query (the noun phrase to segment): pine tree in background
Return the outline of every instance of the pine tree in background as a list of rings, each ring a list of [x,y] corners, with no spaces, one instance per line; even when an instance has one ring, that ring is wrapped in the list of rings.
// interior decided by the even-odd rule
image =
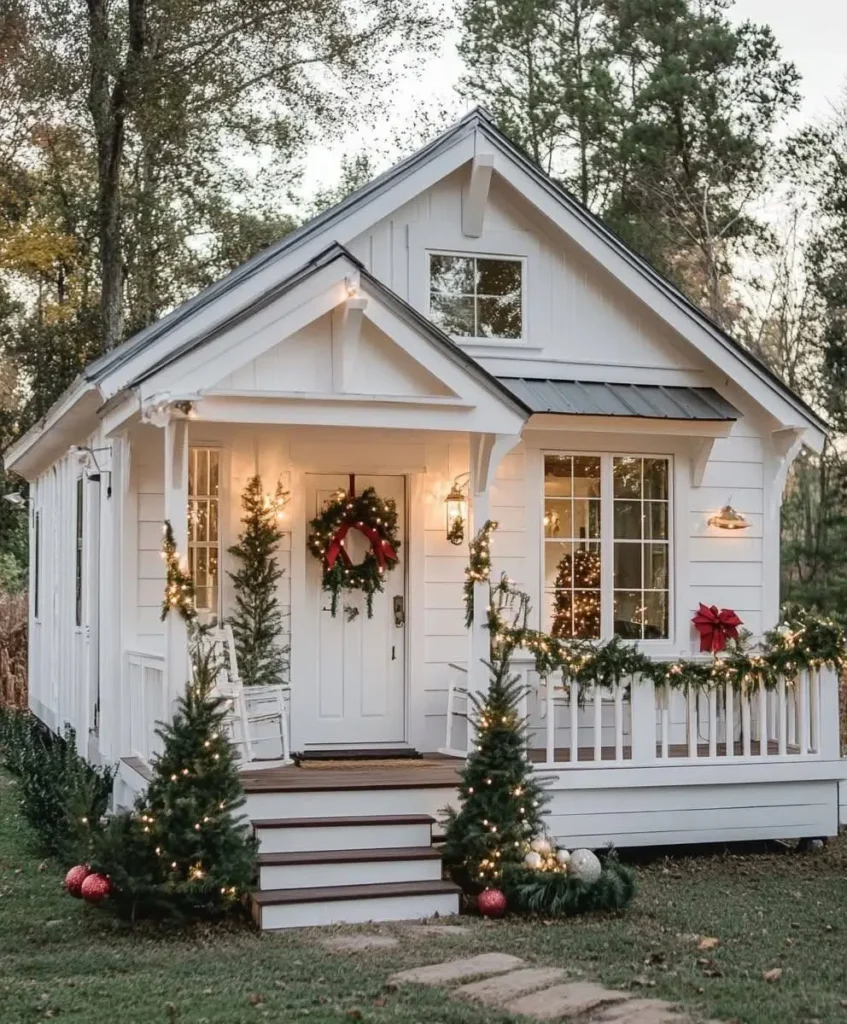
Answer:
[[[519,706],[524,689],[518,676],[509,676],[508,652],[492,661],[489,690],[484,697],[470,696],[475,708],[471,716],[477,742],[462,773],[459,789],[462,805],[458,812],[448,808],[446,824],[445,862],[453,866],[465,868],[471,882],[481,885],[496,884],[501,877],[504,863],[519,863],[524,857],[527,842],[542,831],[542,810],[547,798],[526,755],[526,722],[520,717]]]
[[[109,903],[119,912],[131,917],[167,914],[172,916],[215,915],[233,908],[254,880],[256,847],[247,822],[235,814],[245,802],[233,748],[223,730],[224,700],[211,694],[216,673],[210,646],[204,648],[201,635],[193,650],[194,678],[179,701],[173,721],[158,731],[164,747],[153,765],[153,778],[132,811],[114,817],[96,845],[92,868],[110,877],[113,889]]]
[[[229,553],[241,560],[241,568],[228,574],[234,583],[236,611],[229,620],[233,631],[241,680],[246,685],[264,685],[278,683],[284,679],[288,672],[287,648],[279,644],[282,627],[282,616],[277,595],[277,585],[283,574],[274,553],[282,535],[277,519],[287,501],[288,494],[279,483],[272,498],[264,495],[260,475],[250,479],[242,495],[243,529],[238,544],[229,548]]]

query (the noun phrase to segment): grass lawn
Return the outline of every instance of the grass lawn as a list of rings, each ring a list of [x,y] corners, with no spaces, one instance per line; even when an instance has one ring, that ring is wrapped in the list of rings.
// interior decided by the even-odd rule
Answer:
[[[248,929],[199,929],[183,937],[142,930],[133,933],[113,924],[107,914],[64,896],[57,868],[33,857],[26,828],[17,814],[15,784],[0,774],[0,1023],[19,1024],[54,1019],[71,1024],[232,1024],[265,1021],[289,1024],[363,1021],[367,1024],[495,1024],[511,1018],[449,1000],[441,991],[419,988],[386,991],[383,984],[391,970],[491,950],[509,951],[535,963],[563,966],[573,975],[617,986],[644,986],[647,995],[681,1001],[693,1015],[755,1024],[847,1022],[847,841],[831,842],[824,853],[678,859],[640,868],[641,889],[630,912],[619,918],[598,917],[556,924],[467,920],[470,934],[460,937],[412,936],[397,924],[371,929],[401,937],[398,947],[355,954],[328,953],[317,944],[327,930],[261,936]],[[712,952],[697,949],[703,936],[721,940]],[[762,974],[781,967],[781,979],[768,983]]]

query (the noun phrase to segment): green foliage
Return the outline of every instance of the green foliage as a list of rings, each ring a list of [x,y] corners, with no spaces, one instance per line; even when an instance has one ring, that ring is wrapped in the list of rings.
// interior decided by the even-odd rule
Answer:
[[[119,915],[130,918],[138,916],[213,916],[223,914],[237,906],[254,880],[256,846],[247,822],[236,814],[245,802],[233,748],[223,730],[225,700],[212,694],[216,673],[211,646],[202,644],[202,633],[193,645],[194,680],[179,699],[173,721],[158,730],[164,748],[153,764],[153,775],[146,792],[139,797],[133,810],[114,817],[97,843],[91,866],[110,876],[114,889],[108,903]]]
[[[235,611],[229,621],[232,627],[241,679],[245,685],[266,685],[285,681],[288,673],[288,648],[279,644],[283,623],[276,586],[283,575],[274,553],[283,534],[278,525],[278,519],[288,499],[288,494],[278,482],[274,497],[265,497],[260,476],[256,475],[249,480],[242,495],[243,527],[238,544],[229,548],[229,553],[241,561],[241,568],[228,574],[234,585]]]
[[[357,496],[342,492],[331,500],[309,524],[310,531],[307,544],[313,556],[323,562],[322,589],[331,595],[330,607],[333,618],[337,613],[339,596],[343,590],[361,590],[366,596],[368,617],[372,616],[374,595],[384,590],[384,574],[397,566],[397,550],[400,546],[396,505],[392,498],[382,500],[371,486]],[[342,532],[345,537],[350,528],[360,528],[368,537],[371,547],[360,564],[352,563],[343,545],[338,550],[332,564],[328,564],[328,554],[334,538]],[[382,558],[377,557],[377,546],[382,550]]]
[[[589,884],[564,872],[534,870],[518,864],[508,864],[503,874],[502,885],[511,910],[548,917],[570,917],[592,911],[612,911],[624,909],[631,901],[637,890],[635,872],[619,861],[614,853],[610,853],[604,858],[601,876],[596,882]]]
[[[525,690],[518,677],[509,675],[507,658],[492,662],[489,690],[484,696],[469,694],[473,706],[471,721],[475,734],[475,745],[463,770],[458,788],[461,804],[459,811],[448,808],[445,821],[445,862],[466,872],[471,884],[481,886],[499,880],[506,864],[522,860],[527,841],[541,831],[543,806],[546,802],[543,786],[526,757],[527,724],[518,711]]]
[[[41,854],[54,856],[67,866],[88,860],[109,803],[115,774],[110,767],[94,767],[77,753],[75,733],[68,728],[62,738],[51,734],[28,712],[0,707],[0,757],[4,766],[17,777],[20,789],[22,813],[34,830]]]
[[[172,525],[169,520],[165,520],[162,547],[166,570],[166,585],[159,618],[164,621],[169,613],[174,610],[190,625],[196,620],[197,614],[195,603],[195,588],[193,580],[185,565],[184,556],[178,552]]]

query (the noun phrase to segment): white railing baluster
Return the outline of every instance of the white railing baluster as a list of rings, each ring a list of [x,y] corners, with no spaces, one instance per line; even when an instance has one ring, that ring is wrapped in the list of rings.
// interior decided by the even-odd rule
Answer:
[[[624,689],[623,684],[619,683],[615,685],[614,694],[615,743],[615,757],[616,761],[623,761],[623,699]]]
[[[687,688],[687,726],[688,756],[695,759],[698,755],[697,736],[697,699],[696,692],[690,684]]]
[[[717,690],[714,688],[709,691],[708,698],[709,720],[709,757],[713,758],[717,757]]]
[[[811,669],[809,675],[810,731],[810,749],[812,753],[820,754],[820,675],[818,669]]]
[[[731,684],[727,683],[725,687],[725,728],[726,756],[731,758],[735,756],[734,743],[734,715],[735,711],[734,707],[735,693]]]
[[[777,689],[777,728],[778,750],[780,756],[785,756],[787,752],[787,706],[786,681],[784,676],[780,675],[778,680]]]
[[[742,752],[744,757],[750,757],[752,752],[751,735],[752,726],[751,719],[751,702],[750,689],[746,688],[740,693],[741,710]]]
[[[672,692],[670,685],[666,683],[663,688],[663,703],[661,713],[661,757],[665,760],[669,758],[670,709],[671,697]]]
[[[594,690],[594,760],[598,762],[602,761],[602,687],[595,683]]]
[[[545,681],[546,685],[546,762],[552,764],[555,760],[555,727],[554,678],[548,674]]]
[[[759,681],[759,720],[758,724],[759,756],[767,756],[768,750],[768,746],[767,693],[763,681]]]
[[[809,675],[808,671],[803,671],[798,677],[795,683],[795,697],[796,719],[795,743],[798,747],[798,754],[805,755],[808,751],[808,708],[807,703],[809,680]]]
[[[574,678],[570,685],[570,761],[576,764],[579,760],[579,697],[580,693],[579,684]]]

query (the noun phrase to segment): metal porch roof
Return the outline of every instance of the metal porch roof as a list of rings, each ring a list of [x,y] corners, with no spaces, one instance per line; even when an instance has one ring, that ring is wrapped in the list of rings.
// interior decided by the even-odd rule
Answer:
[[[741,414],[712,388],[563,380],[499,377],[500,382],[534,413],[636,417],[679,420],[729,421],[739,419]]]

